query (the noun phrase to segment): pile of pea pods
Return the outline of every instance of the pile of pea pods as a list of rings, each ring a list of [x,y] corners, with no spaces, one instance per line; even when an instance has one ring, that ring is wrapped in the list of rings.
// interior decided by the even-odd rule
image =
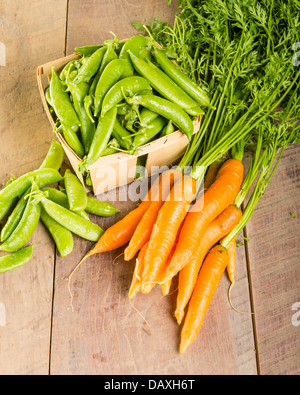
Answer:
[[[0,221],[5,220],[0,235],[1,241],[0,250],[9,254],[0,258],[0,274],[15,269],[27,263],[33,255],[33,246],[26,246],[32,237],[40,221],[42,222],[54,240],[57,250],[64,259],[74,250],[74,234],[84,239],[95,242],[102,236],[103,230],[89,219],[89,214],[105,217],[110,217],[120,212],[110,203],[102,202],[88,195],[78,178],[68,169],[61,175],[60,170],[62,166],[64,155],[63,147],[54,139],[47,155],[39,169],[28,173],[16,179],[12,177],[0,192]],[[60,188],[54,188],[59,182]]]
[[[180,129],[190,140],[194,132],[194,121],[204,113],[204,108],[210,106],[210,101],[206,92],[180,70],[152,38],[138,35],[126,41],[120,41],[116,38],[98,46],[87,46],[75,49],[80,58],[69,62],[58,75],[53,67],[50,85],[45,91],[45,95],[56,123],[56,130],[61,133],[70,147],[83,162],[80,168],[84,174],[87,168],[101,157],[111,155],[120,151],[133,155],[137,154],[138,148],[156,139]]]

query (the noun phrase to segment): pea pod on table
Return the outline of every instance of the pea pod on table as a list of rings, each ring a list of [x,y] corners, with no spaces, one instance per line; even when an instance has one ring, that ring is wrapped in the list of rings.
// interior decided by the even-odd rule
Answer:
[[[33,171],[26,174],[17,179],[0,191],[0,203],[7,201],[12,200],[24,194],[31,186],[34,179],[38,187],[43,187],[47,185],[56,183],[62,181],[62,177],[58,171],[54,169],[39,169],[34,171]]]
[[[48,187],[44,188],[40,188],[42,192],[46,192],[48,199],[65,208],[69,210],[70,210],[70,207],[68,198],[65,192],[63,192],[54,188]],[[89,217],[86,211],[81,210],[83,211],[76,211],[75,213],[83,218],[89,221]]]
[[[73,250],[74,246],[74,239],[72,233],[54,220],[53,218],[48,215],[44,209],[42,209],[41,214],[41,220],[51,235],[60,254],[63,259],[70,254]]]
[[[33,253],[33,246],[29,246],[17,252],[4,256],[0,258],[0,273],[4,273],[18,268],[24,265],[29,262],[32,257]]]
[[[0,202],[0,221],[4,218],[10,209],[13,205],[15,201],[15,199],[11,199],[13,200],[1,201]],[[15,179],[13,176],[5,185],[6,186],[10,185]]]
[[[61,167],[63,162],[64,156],[64,152],[63,148],[61,144],[55,140],[52,140],[52,142],[49,150],[41,166],[40,165],[40,169],[53,169],[58,171]]]
[[[88,202],[87,206],[86,211],[92,214],[102,217],[110,217],[115,215],[116,214],[120,213],[120,212],[116,207],[109,203],[100,201],[94,197],[88,196]]]
[[[27,199],[26,207],[21,219],[18,224],[16,228],[10,236],[0,247],[0,251],[11,252],[15,252],[19,250],[25,246],[31,238],[39,222],[41,213],[41,204],[34,201],[34,196],[30,195]],[[34,184],[30,191],[33,193],[38,190],[36,184]]]
[[[61,225],[73,233],[84,239],[96,242],[103,235],[104,231],[97,225],[93,223],[82,218],[76,214],[72,212],[42,196],[41,199],[41,203],[48,215]]]
[[[117,59],[109,63],[105,69],[104,69],[103,73],[100,78],[95,92],[95,100],[94,98],[95,107],[94,116],[97,117],[101,110],[103,100],[106,95],[109,91],[120,79],[125,69],[125,64],[123,60]]]
[[[171,101],[184,109],[188,114],[190,109],[192,111],[192,115],[199,113],[199,115],[203,113],[203,111],[195,101],[189,96],[170,78],[161,70],[153,64],[137,57],[130,51],[128,51],[134,66],[137,72],[146,79],[147,79],[153,88],[160,94],[167,99]]]
[[[62,83],[59,78],[54,68],[52,68],[52,77],[50,83],[50,87],[51,101],[56,114],[60,121],[70,128],[74,131],[78,131],[80,125],[80,121],[72,104],[69,95],[66,91],[66,87]]]
[[[87,199],[87,195],[83,186],[76,176],[68,169],[67,169],[65,173],[64,180],[66,192],[68,199],[71,212],[72,211],[82,211],[86,209],[88,201]]]
[[[172,120],[175,125],[184,133],[186,134],[189,139],[191,139],[194,132],[194,126],[193,122],[187,113],[178,105],[167,100],[154,95],[137,96],[131,100],[133,104],[138,104],[149,109],[150,110],[157,113],[168,120]]]
[[[121,80],[114,85],[109,91],[106,95],[103,101],[102,108],[102,116],[118,104],[124,99],[124,95],[133,95],[138,93],[144,90],[152,90],[152,89],[149,83],[145,78],[137,76],[132,76],[134,77],[129,77]]]
[[[117,115],[117,109],[118,108],[114,107],[102,117],[99,120],[96,132],[91,146],[90,151],[84,162],[86,166],[90,166],[99,159],[103,152],[106,148],[111,137],[114,127]]]

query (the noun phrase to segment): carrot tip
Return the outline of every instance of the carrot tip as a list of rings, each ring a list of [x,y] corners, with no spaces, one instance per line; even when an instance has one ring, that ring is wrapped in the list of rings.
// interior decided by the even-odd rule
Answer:
[[[184,311],[178,309],[174,312],[176,313],[174,314],[177,321],[178,325],[181,325],[182,321],[184,317]]]

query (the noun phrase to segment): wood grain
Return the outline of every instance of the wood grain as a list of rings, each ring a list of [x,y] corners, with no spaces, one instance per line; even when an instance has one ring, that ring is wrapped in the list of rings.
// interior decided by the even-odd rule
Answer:
[[[50,0],[46,2],[31,0],[28,7],[27,2],[6,0],[2,0],[0,7],[0,41],[6,45],[6,67],[0,67],[0,155],[1,159],[0,182],[5,183],[12,173],[17,177],[37,168],[42,162],[51,142],[52,132],[44,113],[36,82],[36,69],[39,64],[64,55],[66,18],[66,0]],[[40,224],[31,241],[35,246],[33,261],[20,269],[0,276],[0,300],[2,315],[2,323],[0,327],[0,374],[47,374],[49,370],[49,359],[53,281],[55,250],[51,240]]]
[[[252,289],[255,313],[256,331],[258,346],[258,353],[260,364],[260,371],[262,375],[296,375],[300,373],[300,344],[299,340],[300,328],[292,325],[292,318],[295,313],[292,309],[293,304],[300,302],[300,236],[299,232],[300,214],[300,146],[290,148],[286,152],[278,169],[264,197],[261,201],[247,229],[249,239],[248,250],[250,264]]]
[[[178,11],[177,1],[173,1],[171,6],[167,4],[167,1],[161,0],[142,1],[136,0],[103,0],[99,1],[83,0],[69,0],[69,14],[68,25],[67,48],[67,54],[71,54],[76,47],[86,45],[101,44],[106,40],[113,39],[113,35],[109,32],[113,32],[120,40],[128,38],[138,33],[131,25],[135,22],[150,23],[152,19],[158,16],[163,20],[169,22],[173,22],[175,13]]]

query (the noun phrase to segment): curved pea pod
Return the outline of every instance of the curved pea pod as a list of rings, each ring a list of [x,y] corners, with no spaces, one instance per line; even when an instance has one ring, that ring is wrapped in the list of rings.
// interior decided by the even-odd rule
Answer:
[[[146,108],[143,108],[140,114],[141,120],[142,125],[147,125],[158,117],[159,117],[159,114],[150,110]]]
[[[41,166],[40,165],[40,169],[52,169],[59,170],[61,167],[63,162],[64,156],[64,152],[63,148],[61,144],[55,140],[52,140],[52,142],[49,150]]]
[[[94,197],[88,196],[88,204],[86,210],[88,212],[91,214],[96,215],[102,217],[111,217],[120,212],[116,207],[109,203],[100,201]]]
[[[78,157],[82,159],[84,157],[85,151],[83,146],[77,135],[72,129],[67,126],[61,123],[61,127],[56,131],[58,132],[62,132],[64,138],[66,142],[69,146],[75,153]]]
[[[74,239],[72,233],[61,225],[48,215],[44,209],[41,210],[41,220],[51,235],[60,254],[63,259],[70,254],[73,250],[74,246]]]
[[[102,116],[106,113],[119,103],[124,99],[124,95],[134,95],[141,91],[146,90],[152,90],[152,89],[149,83],[144,77],[134,76],[123,79],[115,84],[109,91],[106,95],[103,101],[102,108]]]
[[[67,169],[65,173],[64,180],[65,186],[71,212],[72,211],[82,211],[86,209],[88,200],[87,195],[83,186],[76,176],[68,169]]]
[[[73,233],[84,239],[95,242],[103,235],[104,231],[97,225],[83,218],[59,205],[55,203],[44,197],[41,197],[41,202],[44,208],[48,215],[61,225]]]
[[[36,203],[33,196],[28,196],[27,201],[26,208],[18,225],[10,236],[0,247],[0,251],[11,252],[15,252],[19,250],[25,246],[31,238],[39,222],[41,213],[41,207],[40,203]],[[38,189],[35,184],[31,189],[32,193]]]
[[[118,59],[118,56],[112,46],[109,46],[103,58],[100,68],[100,74],[102,74],[105,69],[108,65],[110,63],[114,60]]]
[[[50,188],[46,187],[47,188],[41,188],[41,192],[46,192],[47,194],[48,199],[56,203],[69,210],[70,210],[69,200],[68,199],[67,194],[63,192],[54,188]],[[89,220],[89,216],[88,215],[85,211],[76,211],[75,213],[83,218],[87,220]]]
[[[74,81],[76,84],[83,82],[89,82],[97,72],[99,69],[104,56],[107,50],[107,48],[106,47],[102,47],[96,51],[88,58],[86,58],[84,63],[80,69],[79,70],[77,76]]]
[[[121,147],[122,147],[127,150],[131,150],[132,148],[132,144],[131,133],[126,130],[122,125],[120,121],[116,118],[115,125],[114,123],[114,128],[112,133],[113,137],[117,140]]]
[[[210,106],[210,100],[207,93],[200,87],[191,79],[184,73],[180,71],[180,69],[171,61],[169,59],[163,51],[157,48],[154,48],[153,53],[157,63],[164,72],[175,82],[191,97],[201,106]]]
[[[87,46],[77,47],[75,50],[75,52],[83,56],[84,56],[88,57],[92,55],[97,51],[103,47],[102,45],[90,45],[92,46]]]
[[[151,110],[152,111],[157,113],[168,120],[172,120],[175,125],[184,133],[185,133],[190,140],[194,132],[194,126],[193,122],[187,113],[178,105],[167,100],[154,95],[136,96],[131,102],[138,104]]]
[[[78,130],[80,125],[80,121],[72,104],[69,95],[66,91],[66,87],[62,84],[54,68],[52,68],[52,77],[50,83],[50,91],[52,104],[56,114],[60,121],[70,128],[74,131]]]
[[[1,202],[0,203],[0,221],[5,217],[8,212],[15,202],[15,199],[11,199],[13,200],[9,200]],[[5,185],[6,186],[10,185],[15,179],[13,176]]]
[[[129,51],[131,51],[135,56],[139,56],[140,52],[149,44],[149,38],[141,35],[137,35],[133,37],[126,41],[120,53],[120,59],[124,60],[125,62],[125,70],[123,75],[122,78],[126,78],[134,75],[134,68],[128,52]]]
[[[4,256],[0,258],[0,273],[4,273],[21,267],[22,266],[26,264],[31,260],[33,253],[33,246],[29,246],[17,252]]]
[[[61,72],[59,76],[60,80],[64,82],[65,82],[72,72],[76,71],[77,72],[78,68],[76,66],[76,62],[78,61],[72,61],[67,64],[66,65]],[[75,74],[77,75],[77,73]]]
[[[95,100],[94,98],[95,108],[94,115],[96,118],[101,110],[103,100],[106,95],[109,91],[120,79],[125,69],[125,65],[124,61],[119,59],[115,59],[107,65],[102,74],[99,80],[95,93]]]
[[[72,83],[68,83],[68,86],[72,95],[75,109],[79,117],[81,125],[80,131],[84,149],[85,154],[87,154],[89,150],[91,144],[96,131],[95,123],[91,119],[85,108],[85,101],[84,103],[85,98],[89,93],[90,87],[87,83],[83,82],[78,84]],[[77,150],[81,155],[82,153],[81,147],[77,143]]]
[[[51,97],[50,86],[48,86],[45,91],[45,97],[47,102],[50,107],[53,107],[53,105]]]
[[[137,135],[134,139],[134,148],[137,148],[142,146],[146,144],[150,141],[157,135],[160,133],[167,123],[168,121],[164,118],[159,116],[159,117],[155,119],[150,123],[148,125],[144,133]],[[141,129],[142,133],[143,129]]]
[[[62,181],[62,177],[58,171],[53,169],[40,169],[28,173],[19,178],[14,181],[9,185],[0,191],[0,203],[3,202],[15,199],[15,198],[24,194],[31,186],[34,179],[38,187],[43,187],[47,185],[56,183]]]
[[[107,147],[107,146],[112,134],[117,115],[117,109],[118,108],[114,107],[102,117],[99,120],[96,132],[91,146],[90,151],[85,161],[85,166],[90,166],[99,159],[103,152]]]
[[[141,76],[148,80],[152,87],[162,96],[183,108],[187,113],[191,109],[197,108],[197,103],[189,96],[161,70],[153,64],[137,57],[129,50],[129,54],[136,70]]]
[[[3,228],[2,227],[1,234],[1,242],[5,242],[11,235],[14,231],[18,225],[22,217],[25,210],[27,204],[26,193],[21,197],[21,198],[12,212]],[[27,194],[30,193],[30,189],[29,191],[28,189]]]

